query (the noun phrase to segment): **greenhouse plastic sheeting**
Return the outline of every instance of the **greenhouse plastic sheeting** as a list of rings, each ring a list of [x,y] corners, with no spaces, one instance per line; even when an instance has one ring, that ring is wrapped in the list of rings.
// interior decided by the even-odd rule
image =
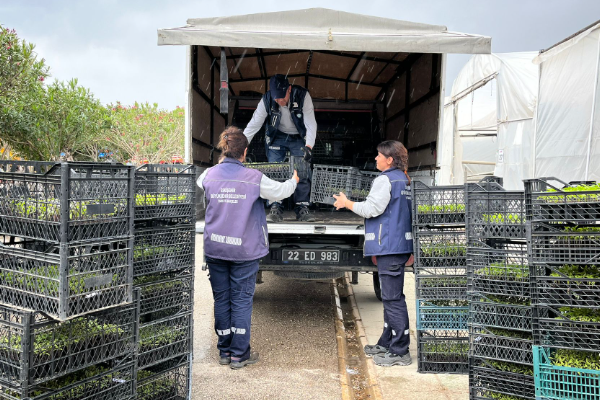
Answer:
[[[511,53],[473,56],[455,79],[449,101],[453,106],[446,105],[444,119],[444,129],[442,140],[442,159],[438,184],[459,184],[465,181],[463,169],[466,165],[469,176],[478,177],[485,173],[492,173],[503,178],[506,189],[523,189],[522,179],[531,178],[533,173],[530,162],[532,158],[533,120],[538,87],[538,67],[531,62],[538,52]],[[463,164],[463,160],[495,162],[495,165],[471,164]],[[451,152],[449,149],[449,142],[454,144]],[[448,111],[452,111],[453,116],[447,115]]]
[[[536,177],[552,176],[566,181],[581,180],[600,180],[600,87],[599,83],[600,35],[600,22],[540,54],[534,61],[538,63],[540,68],[540,85],[534,149],[535,153],[535,161],[534,172]]]

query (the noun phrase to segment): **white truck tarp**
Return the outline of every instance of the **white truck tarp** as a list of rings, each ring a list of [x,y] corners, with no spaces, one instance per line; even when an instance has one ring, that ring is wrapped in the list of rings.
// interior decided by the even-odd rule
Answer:
[[[600,87],[599,83],[600,39],[600,21],[562,42],[540,53],[535,62],[539,64],[540,72],[539,95],[534,146],[535,156],[534,173],[536,177],[555,177],[565,181],[600,180]]]
[[[473,56],[455,79],[450,96],[446,103],[444,119],[444,130],[441,141],[442,157],[437,184],[462,184],[465,180],[463,169],[467,168],[467,172],[475,180],[482,175],[491,173],[504,178],[504,187],[511,189],[523,189],[522,179],[533,177],[531,162],[535,107],[538,89],[538,67],[531,61],[537,56],[537,52],[510,53]]]
[[[447,31],[445,27],[356,14],[321,8],[234,16],[196,19],[189,19],[184,27],[158,30],[158,45],[198,45],[228,47],[292,49],[384,52],[489,54],[491,47],[491,37]]]

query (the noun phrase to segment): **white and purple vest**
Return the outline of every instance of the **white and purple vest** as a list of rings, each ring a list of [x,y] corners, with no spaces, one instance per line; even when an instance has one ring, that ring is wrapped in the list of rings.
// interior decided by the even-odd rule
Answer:
[[[260,171],[244,167],[240,161],[230,158],[225,158],[221,163],[211,168],[207,173],[203,181],[206,200],[206,208],[204,238],[204,251],[205,255],[212,258],[233,261],[248,261],[261,258],[269,253],[268,236],[266,218],[263,201],[260,197],[260,183],[263,175]]]

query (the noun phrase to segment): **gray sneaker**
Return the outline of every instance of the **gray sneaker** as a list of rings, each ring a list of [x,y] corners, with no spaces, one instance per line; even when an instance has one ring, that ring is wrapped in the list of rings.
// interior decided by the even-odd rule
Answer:
[[[219,359],[219,364],[222,365],[229,365],[231,362],[231,357],[229,356],[221,356]]]
[[[367,345],[364,347],[364,351],[367,356],[383,355],[387,353],[388,349],[382,346],[378,345]]]
[[[283,219],[283,211],[277,205],[273,205],[272,207],[271,205],[270,213],[266,217],[267,222],[276,223],[281,222]]]
[[[376,355],[372,358],[376,365],[385,367],[392,366],[407,366],[412,363],[412,359],[409,353],[405,354],[406,355],[400,356],[389,352],[383,355]]]
[[[254,364],[258,362],[259,360],[259,353],[257,352],[251,352],[249,358],[243,361],[239,361],[231,360],[230,368],[233,369],[240,369],[248,365]]]
[[[315,218],[310,212],[307,206],[300,208],[297,214],[297,220],[301,221],[302,222],[315,222]]]

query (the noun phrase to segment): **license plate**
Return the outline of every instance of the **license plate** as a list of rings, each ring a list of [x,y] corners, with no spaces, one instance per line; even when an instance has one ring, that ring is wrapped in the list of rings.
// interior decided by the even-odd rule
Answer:
[[[283,250],[283,261],[286,262],[307,264],[339,263],[340,259],[340,254],[339,250]]]

